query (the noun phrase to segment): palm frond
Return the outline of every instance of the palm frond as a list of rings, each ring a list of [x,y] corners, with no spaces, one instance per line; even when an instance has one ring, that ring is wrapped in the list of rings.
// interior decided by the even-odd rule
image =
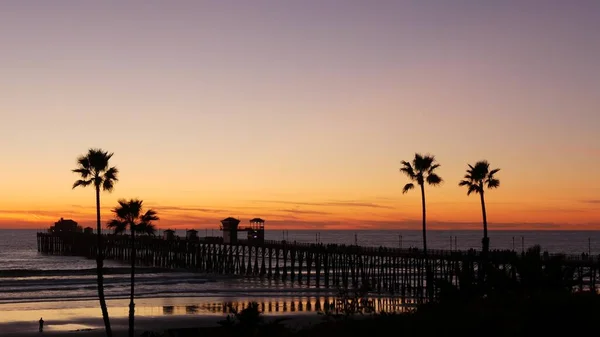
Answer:
[[[486,160],[481,160],[477,162],[476,161],[475,168],[478,168],[482,170],[485,169],[488,171],[489,171],[489,165],[490,165],[488,161]]]
[[[78,167],[90,170],[92,169],[88,156],[82,155],[78,157],[77,160]]]
[[[91,168],[97,172],[102,172],[107,170],[108,166],[109,160],[113,155],[113,153],[108,153],[108,152],[98,148],[93,148],[88,150],[88,154],[87,155]]]
[[[88,179],[88,177],[92,175],[91,171],[87,168],[86,168],[80,167],[82,168],[73,169],[72,172],[77,173],[81,176],[82,179]]]
[[[95,187],[111,192],[115,182],[118,181],[117,176],[118,170],[112,166],[109,170],[108,168],[108,162],[113,154],[96,148],[90,148],[86,155],[79,156],[77,160],[78,164],[77,168],[72,170],[72,172],[80,174],[82,180],[86,180],[90,177],[89,183],[84,184],[76,182],[77,186],[87,186],[93,183]]]
[[[488,176],[492,177],[495,174],[501,170],[498,168],[496,169],[494,169],[489,172]]]
[[[123,221],[116,219],[112,219],[114,220],[109,221],[107,225],[108,228],[113,230],[115,234],[119,234],[125,232],[127,228],[127,223],[124,221]]]
[[[461,180],[458,185],[461,186],[469,186],[473,185],[472,181],[470,180]]]
[[[118,169],[115,167],[111,167],[103,173],[103,190],[110,192],[113,190],[115,182],[119,181],[118,180]]]
[[[402,193],[404,194],[408,192],[410,190],[414,188],[414,184],[413,183],[410,183],[406,184],[403,188]]]
[[[82,180],[77,180],[73,185],[72,187],[73,189],[80,186],[82,187],[86,187],[90,185],[93,181],[92,179],[84,180],[80,179]]]
[[[114,180],[103,180],[102,184],[102,188],[104,191],[111,192],[114,188]]]
[[[115,167],[111,167],[105,171],[104,174],[104,180],[118,181],[118,177],[117,177],[119,172],[117,168]]]
[[[418,172],[422,172],[426,170],[425,160],[424,156],[418,153],[415,153],[415,158],[414,156],[413,162],[414,170],[416,170]]]
[[[487,161],[484,160],[476,162],[474,166],[469,165],[471,168],[468,172],[472,177],[473,180],[479,182],[483,180],[487,176],[489,169],[489,164]]]
[[[117,218],[124,220],[131,223],[135,222],[140,215],[142,207],[142,201],[138,199],[133,199],[127,200],[123,199],[119,199],[118,202],[119,206],[114,209],[113,210]]]
[[[151,209],[147,211],[141,216],[141,221],[144,223],[152,223],[150,222],[155,221],[159,220],[159,217],[157,216],[157,212]]]
[[[403,161],[401,161],[401,164],[404,166],[400,168],[400,172],[404,173],[404,174],[412,180],[416,179],[415,178],[415,174],[414,170],[412,166],[409,162]]]
[[[496,188],[498,188],[500,186],[500,182],[499,179],[491,178],[492,179],[488,179],[486,182],[487,187],[491,189]]]
[[[473,193],[480,193],[480,187],[478,185],[472,184],[473,185],[469,185],[467,194],[468,196]]]
[[[139,223],[136,228],[136,232],[140,234],[153,235],[155,235],[156,229],[155,225],[148,223]]]
[[[115,215],[115,219],[109,222],[109,228],[117,228],[119,232],[123,232],[128,228],[134,233],[154,235],[156,229],[152,222],[153,221],[159,220],[156,211],[152,210],[148,210],[142,216],[143,201],[138,199],[119,199],[118,202],[119,205],[112,210]]]
[[[429,174],[426,179],[427,183],[434,186],[441,184],[443,181],[443,179],[436,174],[434,172],[433,174]]]
[[[435,160],[435,156],[427,154],[428,155],[423,156],[422,159],[422,167],[418,170],[424,172],[428,172],[434,164]]]
[[[436,164],[431,165],[431,166],[428,170],[428,174],[432,174],[434,173],[433,171],[441,166],[441,165],[436,163]]]

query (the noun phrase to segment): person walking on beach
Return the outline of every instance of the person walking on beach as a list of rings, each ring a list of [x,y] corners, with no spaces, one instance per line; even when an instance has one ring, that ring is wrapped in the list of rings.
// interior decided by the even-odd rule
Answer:
[[[39,321],[39,332],[43,332],[43,328],[44,322],[43,318],[41,317]]]

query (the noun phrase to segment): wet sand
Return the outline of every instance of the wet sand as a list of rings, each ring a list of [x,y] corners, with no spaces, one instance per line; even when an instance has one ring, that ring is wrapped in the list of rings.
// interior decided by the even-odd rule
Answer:
[[[37,322],[17,322],[0,324],[0,336],[5,337],[39,337],[43,336],[62,337],[96,337],[104,336],[104,329],[101,319],[89,318],[69,322],[65,321],[48,322],[44,328],[44,332],[39,333]],[[161,332],[167,329],[198,328],[202,328],[219,327],[218,322],[226,317],[223,315],[200,315],[196,316],[180,316],[136,317],[136,337],[145,331],[152,331]],[[314,313],[300,313],[291,315],[265,315],[265,320],[284,319],[283,323],[288,327],[296,329],[308,326],[320,322],[322,317]],[[111,321],[114,337],[127,336],[128,330],[128,323],[127,318],[113,318]]]

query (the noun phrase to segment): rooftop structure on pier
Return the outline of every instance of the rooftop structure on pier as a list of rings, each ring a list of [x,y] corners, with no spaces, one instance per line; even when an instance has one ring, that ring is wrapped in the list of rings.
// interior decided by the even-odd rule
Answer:
[[[198,235],[198,231],[193,229],[191,229],[186,231],[186,239],[189,240],[197,240],[199,239]]]
[[[174,240],[175,238],[175,231],[170,229],[168,229],[163,231],[163,239],[168,240]]]
[[[264,226],[265,220],[264,220],[260,218],[254,218],[250,220],[250,226],[245,229],[247,231],[248,235],[248,241],[253,242],[259,243],[263,243],[264,241]]]
[[[221,220],[221,228],[223,232],[223,242],[226,244],[233,244],[237,242],[237,236],[238,226],[241,221],[232,217],[229,217]]]
[[[73,220],[69,219],[60,218],[60,220],[59,221],[55,222],[54,226],[51,226],[48,231],[51,233],[68,232],[77,232],[79,233],[83,231],[82,227],[78,225],[78,223]]]

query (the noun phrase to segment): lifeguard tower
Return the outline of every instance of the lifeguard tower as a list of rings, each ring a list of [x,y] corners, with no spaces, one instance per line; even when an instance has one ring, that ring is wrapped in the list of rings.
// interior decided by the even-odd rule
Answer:
[[[186,231],[186,239],[192,241],[198,240],[199,239],[198,235],[198,231],[193,229],[191,229]]]
[[[237,236],[238,226],[241,221],[232,217],[228,217],[228,218],[221,220],[221,229],[223,232],[223,243],[228,244],[235,244],[237,241]]]
[[[175,231],[170,229],[168,229],[163,232],[163,239],[166,240],[175,240]]]
[[[245,228],[248,234],[247,237],[249,242],[256,243],[264,243],[264,225],[265,221],[263,219],[259,218],[254,218],[250,220],[250,227]]]

